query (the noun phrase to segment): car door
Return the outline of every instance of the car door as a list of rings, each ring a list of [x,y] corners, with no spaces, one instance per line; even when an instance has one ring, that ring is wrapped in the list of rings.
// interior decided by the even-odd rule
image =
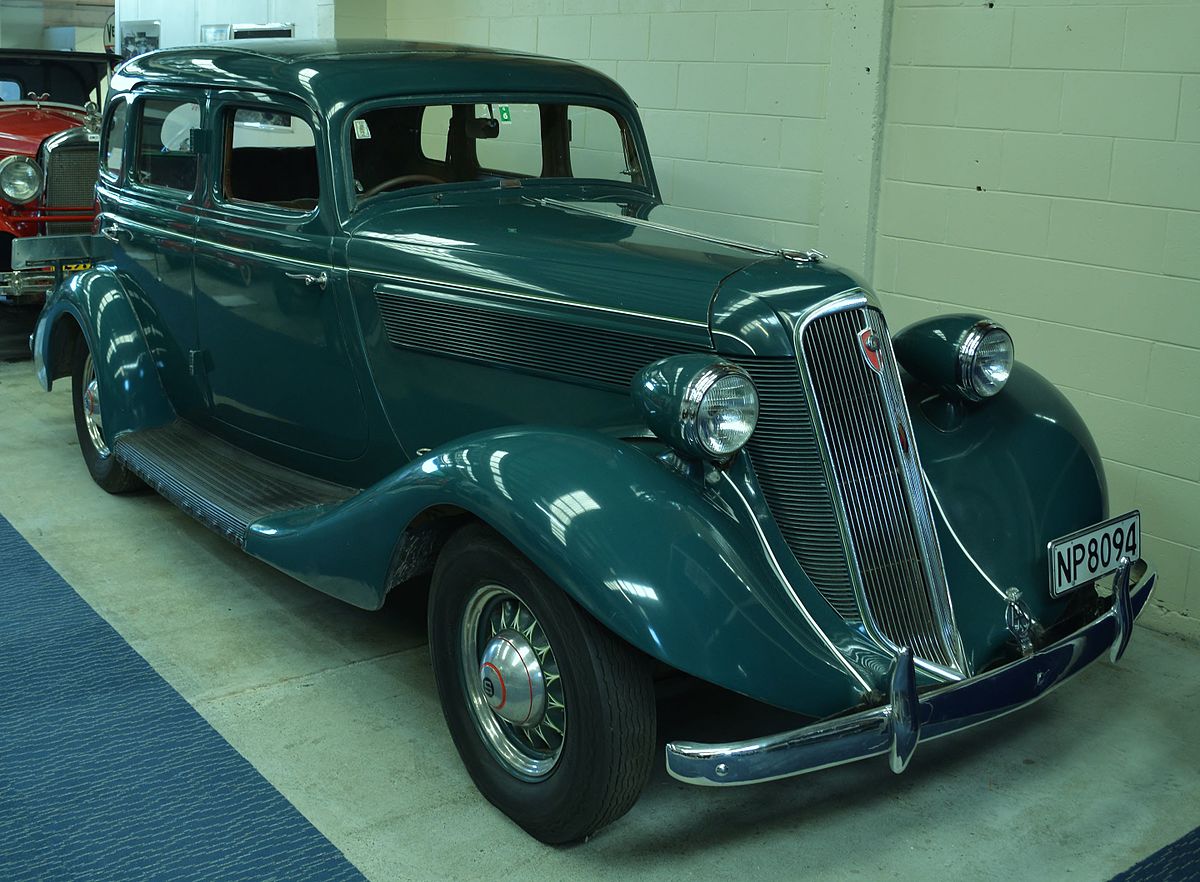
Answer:
[[[332,232],[336,225],[331,203],[323,206],[321,194],[331,192],[327,160],[313,115],[299,100],[238,92],[215,94],[211,109],[213,138],[212,179],[199,214],[195,238],[196,320],[211,397],[209,415],[214,429],[243,442],[255,439],[336,459],[352,460],[366,448],[367,432],[365,412],[350,353],[344,273],[335,273],[331,260]]]
[[[178,411],[187,417],[203,406],[204,397],[195,372],[196,332],[192,268],[192,242],[200,184],[201,122],[204,94],[197,90],[163,89],[134,96],[131,100],[117,99],[108,110],[98,190],[100,204],[99,231],[114,242],[113,259],[129,290],[136,293],[138,313],[164,383]]]

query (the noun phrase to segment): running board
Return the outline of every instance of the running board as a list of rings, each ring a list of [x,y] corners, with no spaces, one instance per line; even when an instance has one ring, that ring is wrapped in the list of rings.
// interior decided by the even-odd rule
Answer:
[[[341,503],[359,491],[308,476],[251,454],[181,419],[165,426],[123,434],[114,443],[114,455],[134,473],[172,503],[240,547],[244,545],[249,526],[279,512],[320,505]]]

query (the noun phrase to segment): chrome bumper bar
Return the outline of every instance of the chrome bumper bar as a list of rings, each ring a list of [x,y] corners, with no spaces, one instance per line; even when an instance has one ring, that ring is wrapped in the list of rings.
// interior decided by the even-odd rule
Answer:
[[[1114,578],[1112,608],[1070,636],[1018,660],[984,674],[917,696],[912,653],[904,649],[898,656],[891,676],[889,704],[759,739],[720,744],[673,742],[666,744],[667,771],[675,778],[696,785],[725,786],[759,783],[887,754],[893,771],[902,773],[919,742],[941,737],[1002,716],[1033,703],[1107,653],[1111,661],[1118,661],[1128,644],[1135,619],[1149,600],[1157,575],[1147,567],[1134,587],[1130,585],[1131,566],[1125,565]]]

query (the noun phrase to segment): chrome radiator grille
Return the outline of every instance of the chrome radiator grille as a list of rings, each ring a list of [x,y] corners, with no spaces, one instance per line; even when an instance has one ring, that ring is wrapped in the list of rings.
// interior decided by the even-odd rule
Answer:
[[[63,146],[48,152],[46,160],[46,187],[43,199],[44,206],[48,208],[87,208],[93,205],[95,187],[98,171],[98,150],[93,144],[79,147]],[[91,230],[91,222],[46,223],[48,233],[64,233],[87,232]]]
[[[843,618],[856,619],[860,616],[822,460],[822,456],[801,383],[796,360],[790,357],[732,359],[749,373],[759,395],[760,415],[747,449],[765,501],[788,547],[820,593]]]
[[[917,657],[948,669],[961,669],[931,517],[913,445],[911,428],[887,331],[881,315],[870,307],[830,313],[812,320],[801,333],[801,358],[814,395],[813,409],[823,436],[859,575],[867,618],[888,642],[911,648]],[[878,344],[879,372],[869,365],[859,334],[869,330]]]

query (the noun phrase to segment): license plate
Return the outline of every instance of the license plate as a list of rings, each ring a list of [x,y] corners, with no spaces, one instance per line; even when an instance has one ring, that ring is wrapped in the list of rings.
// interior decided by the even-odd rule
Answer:
[[[1135,510],[1100,524],[1088,527],[1075,533],[1052,541],[1048,544],[1050,587],[1050,594],[1057,597],[1080,585],[1117,570],[1122,557],[1127,557],[1132,562],[1139,560],[1141,543],[1140,512]]]
[[[75,273],[84,271],[92,268],[93,264],[90,262],[63,262],[62,267],[63,271],[67,273]]]

